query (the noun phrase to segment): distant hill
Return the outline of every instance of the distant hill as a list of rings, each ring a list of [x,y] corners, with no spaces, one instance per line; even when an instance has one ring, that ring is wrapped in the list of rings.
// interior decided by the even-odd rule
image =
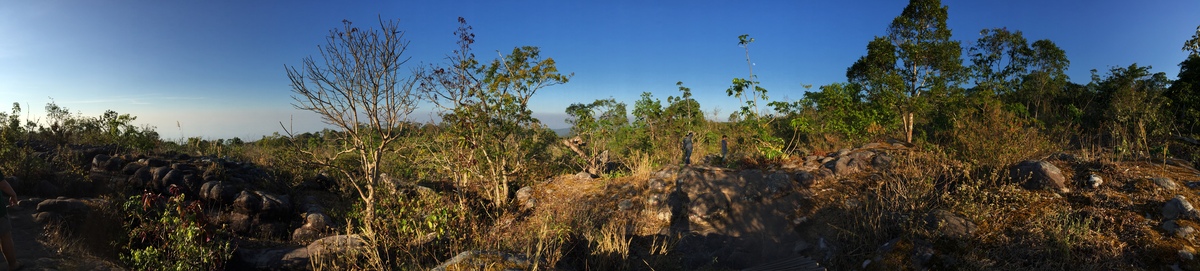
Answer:
[[[570,135],[570,128],[560,128],[558,129],[551,129],[560,137],[565,137],[569,135]]]

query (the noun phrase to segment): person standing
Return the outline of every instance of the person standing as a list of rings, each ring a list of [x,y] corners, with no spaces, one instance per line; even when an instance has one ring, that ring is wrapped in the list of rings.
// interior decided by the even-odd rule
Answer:
[[[3,255],[7,262],[8,266],[8,270],[19,270],[22,266],[18,263],[13,242],[11,221],[7,212],[7,206],[17,205],[17,195],[3,174],[4,173],[0,173],[0,192],[4,192],[0,197],[0,202],[8,202],[6,207],[0,208],[0,238],[0,247],[3,251]]]
[[[688,134],[684,137],[682,146],[683,154],[683,165],[690,165],[690,156],[692,152],[693,142],[693,133],[688,131]]]

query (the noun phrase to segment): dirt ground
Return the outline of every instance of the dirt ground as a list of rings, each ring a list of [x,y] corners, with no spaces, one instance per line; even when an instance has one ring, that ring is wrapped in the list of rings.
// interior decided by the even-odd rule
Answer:
[[[21,205],[8,207],[9,218],[11,219],[13,239],[18,261],[22,266],[21,270],[37,271],[44,270],[124,270],[112,264],[92,257],[63,252],[63,254],[42,239],[43,226],[34,221],[33,216],[36,212],[36,206],[31,204],[23,204]],[[2,264],[0,270],[6,270],[7,264]]]

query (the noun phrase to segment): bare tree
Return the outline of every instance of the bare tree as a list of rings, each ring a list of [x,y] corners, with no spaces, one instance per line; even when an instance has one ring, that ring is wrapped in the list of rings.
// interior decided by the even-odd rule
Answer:
[[[374,218],[376,193],[381,185],[380,166],[384,153],[392,151],[391,143],[400,137],[409,116],[417,107],[413,86],[415,81],[411,76],[402,75],[402,66],[410,59],[402,56],[409,42],[403,38],[404,32],[398,30],[397,22],[379,19],[379,29],[361,29],[352,26],[351,22],[343,20],[344,28],[331,30],[325,46],[318,46],[321,56],[319,63],[310,56],[304,59],[301,69],[286,67],[293,91],[294,106],[299,109],[315,112],[327,123],[341,130],[335,137],[345,144],[343,149],[332,152],[311,151],[297,147],[297,150],[311,156],[310,163],[340,171],[345,177],[345,183],[351,184],[364,204],[365,231],[370,231]],[[334,164],[335,160],[348,156],[358,161],[354,165]]]

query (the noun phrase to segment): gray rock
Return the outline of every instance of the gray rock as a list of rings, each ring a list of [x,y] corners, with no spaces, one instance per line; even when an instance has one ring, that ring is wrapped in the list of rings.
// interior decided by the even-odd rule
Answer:
[[[256,193],[249,191],[241,191],[236,198],[233,205],[239,213],[251,215],[259,213],[263,207],[263,199]]]
[[[869,149],[878,148],[882,146],[883,146],[883,144],[876,142],[872,142],[870,143],[865,144],[859,148],[862,149]]]
[[[881,153],[874,156],[871,161],[871,167],[878,169],[884,169],[890,166],[892,162],[893,158],[889,155]]]
[[[977,227],[974,223],[949,211],[942,209],[937,209],[929,213],[925,219],[926,225],[931,231],[935,231],[944,236],[959,238],[966,238],[972,236]]]
[[[628,199],[622,199],[618,204],[618,210],[623,211],[629,210],[633,208],[633,204],[632,200]]]
[[[88,205],[82,201],[75,199],[51,199],[43,201],[37,205],[37,212],[53,212],[65,215],[86,215],[90,209]]]
[[[667,187],[667,185],[665,181],[664,180],[655,178],[656,179],[650,179],[648,183],[648,189],[653,192],[660,193],[666,191]]]
[[[39,212],[34,214],[33,218],[35,222],[43,225],[47,224],[56,223],[63,221],[63,217],[61,214],[54,212]]]
[[[262,215],[273,218],[278,218],[287,216],[291,214],[291,202],[289,197],[285,195],[278,195],[260,191],[253,192],[262,200],[261,204],[258,206],[262,209],[259,210]]]
[[[128,163],[121,169],[121,173],[127,175],[132,175],[138,171],[139,169],[143,167],[143,165],[136,163]]]
[[[292,241],[302,243],[306,242],[310,243],[322,237],[322,231],[313,228],[306,225],[294,230],[291,235]]]
[[[1048,162],[1037,160],[1027,160],[1019,163],[1010,169],[1010,176],[1014,182],[1021,183],[1026,189],[1035,190],[1047,189],[1055,192],[1064,193],[1070,192],[1067,182],[1060,169]]]
[[[839,158],[833,162],[833,167],[831,168],[834,175],[839,175],[839,176],[851,174],[859,172],[858,162],[852,162],[858,159],[850,157],[843,156]]]
[[[849,149],[843,148],[844,149],[840,149],[833,155],[836,157],[840,157],[845,156],[851,152]]]
[[[367,248],[366,247],[366,243],[362,238],[357,235],[337,235],[319,239],[311,243],[307,247],[308,251],[313,257],[343,255],[346,253]]]
[[[794,174],[793,178],[800,187],[805,188],[809,188],[816,183],[816,179],[813,174],[806,171],[801,171]]]
[[[305,219],[306,223],[305,226],[309,226],[317,230],[324,230],[329,228],[332,223],[332,219],[323,213],[310,213],[305,215]]]
[[[1162,228],[1170,235],[1180,238],[1187,239],[1195,233],[1195,229],[1190,226],[1182,226],[1178,224],[1177,220],[1169,220],[1163,223]]]
[[[1152,181],[1158,186],[1164,189],[1169,190],[1174,190],[1178,188],[1178,186],[1172,179],[1163,177],[1154,177],[1156,178],[1151,178],[1151,182]]]
[[[1099,188],[1103,183],[1103,179],[1099,176],[1095,174],[1090,174],[1088,180],[1087,178],[1086,185],[1091,188],[1095,189]]]
[[[241,213],[231,213],[228,221],[229,229],[233,232],[238,234],[245,235],[251,233],[256,227],[257,223],[256,219],[252,216],[247,214]]]
[[[128,182],[130,186],[139,188],[143,188],[150,183],[153,179],[152,168],[148,166],[143,166],[138,169],[129,177]]]
[[[1167,219],[1187,218],[1194,219],[1199,218],[1197,211],[1183,195],[1177,195],[1166,203],[1162,209],[1162,215]]]
[[[531,209],[534,207],[531,200],[532,198],[533,191],[532,187],[526,186],[519,189],[516,193],[516,197],[517,203],[525,209]]]
[[[171,169],[169,167],[163,166],[161,167],[155,167],[151,169],[152,179],[153,182],[157,183],[161,180],[169,173]]]
[[[233,185],[222,181],[210,181],[204,183],[201,187],[200,193],[202,198],[214,202],[222,204],[232,204],[238,195],[238,192]]]
[[[465,251],[446,261],[431,270],[437,271],[458,270],[494,270],[489,268],[503,267],[503,270],[532,270],[534,266],[534,262],[524,255],[500,252],[488,251]]]
[[[96,171],[103,171],[104,167],[107,162],[111,157],[107,155],[103,154],[98,154],[92,158],[91,165],[91,170]]]
[[[593,177],[593,175],[587,172],[580,172],[576,174],[575,173],[575,177],[579,179],[587,180],[591,180]]]
[[[1186,249],[1181,249],[1177,251],[1177,252],[1181,260],[1190,261],[1194,259],[1195,258],[1194,254]]]

